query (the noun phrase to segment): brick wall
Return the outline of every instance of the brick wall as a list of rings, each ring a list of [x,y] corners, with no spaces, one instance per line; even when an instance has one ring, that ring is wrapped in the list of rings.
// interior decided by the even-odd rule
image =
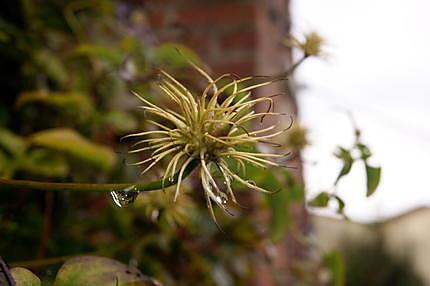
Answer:
[[[198,53],[211,69],[214,74],[229,72],[234,72],[240,75],[249,75],[255,73],[256,26],[255,21],[255,0],[228,1],[204,0],[199,1],[193,0],[182,0],[180,1],[147,1],[147,6],[149,13],[149,20],[160,42],[175,41],[183,43]]]

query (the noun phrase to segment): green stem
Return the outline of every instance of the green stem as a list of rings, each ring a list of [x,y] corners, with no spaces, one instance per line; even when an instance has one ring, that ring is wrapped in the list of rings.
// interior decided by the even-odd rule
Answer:
[[[87,183],[65,183],[45,182],[24,180],[0,179],[0,190],[9,189],[27,189],[49,191],[62,191],[85,192],[110,192],[116,190],[121,190],[132,187],[139,192],[143,192],[159,190],[176,184],[178,180],[179,172],[178,172],[173,176],[173,180],[165,180],[167,181],[160,180],[147,183],[140,182],[136,183],[99,184]],[[199,164],[199,160],[193,160],[186,168],[183,174],[183,178],[187,177]]]
[[[311,56],[305,55],[303,55],[299,60],[292,65],[286,70],[281,72],[281,73],[275,75],[273,78],[280,79],[284,79],[288,76],[294,73],[294,72],[304,61],[310,57]]]

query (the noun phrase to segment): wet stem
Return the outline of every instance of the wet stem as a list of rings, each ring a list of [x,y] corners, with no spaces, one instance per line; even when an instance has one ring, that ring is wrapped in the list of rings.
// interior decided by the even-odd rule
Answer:
[[[137,192],[143,192],[160,190],[167,187],[177,184],[179,172],[178,172],[173,176],[173,180],[159,180],[146,183],[141,182],[133,183],[102,184],[82,183],[61,183],[45,182],[25,180],[0,179],[0,190],[21,189],[39,190],[48,191],[60,191],[83,192],[96,192],[109,193],[113,191],[122,190],[132,188]],[[188,177],[199,164],[199,160],[193,160],[184,171],[183,178]]]

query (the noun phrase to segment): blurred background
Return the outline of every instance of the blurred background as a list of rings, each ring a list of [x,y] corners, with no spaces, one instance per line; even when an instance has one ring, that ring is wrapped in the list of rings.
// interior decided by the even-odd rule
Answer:
[[[132,206],[117,208],[108,194],[55,193],[29,190],[2,191],[0,202],[0,255],[11,266],[26,266],[39,276],[45,285],[51,285],[60,266],[71,257],[78,255],[97,255],[109,257],[137,267],[146,275],[156,278],[165,285],[430,285],[430,272],[427,267],[430,254],[428,223],[430,216],[425,164],[430,157],[427,143],[430,139],[428,106],[429,78],[426,67],[430,65],[428,28],[430,21],[425,14],[430,5],[422,1],[260,0],[213,1],[181,0],[176,1],[110,0],[21,0],[3,4],[0,14],[0,80],[2,91],[0,106],[0,177],[59,182],[128,182],[158,179],[163,172],[161,168],[140,178],[138,168],[128,166],[127,143],[119,143],[122,135],[149,128],[143,113],[136,108],[139,103],[129,90],[135,90],[152,102],[173,108],[155,86],[158,68],[165,69],[198,94],[207,83],[186,63],[190,59],[215,77],[226,72],[239,76],[288,74],[288,80],[279,82],[252,95],[277,94],[275,110],[293,115],[294,125],[280,143],[291,152],[286,170],[257,170],[250,165],[247,175],[258,184],[280,192],[271,197],[240,190],[239,201],[246,206],[230,218],[217,211],[217,217],[225,232],[219,232],[208,214],[198,178],[187,179],[182,191],[186,194],[173,204],[170,190],[140,195]],[[305,44],[314,30],[318,33],[322,51],[312,55],[307,55],[303,45],[290,45],[292,37]]]

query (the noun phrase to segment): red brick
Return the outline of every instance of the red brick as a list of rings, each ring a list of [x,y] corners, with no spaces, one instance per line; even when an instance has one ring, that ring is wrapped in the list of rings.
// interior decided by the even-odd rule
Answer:
[[[203,51],[207,50],[209,46],[210,41],[211,37],[206,34],[194,31],[194,30],[190,28],[185,32],[187,33],[185,38],[184,39],[185,43],[189,46],[196,51],[202,50]]]
[[[245,30],[234,32],[227,35],[223,37],[221,44],[222,48],[243,48],[248,47],[251,49],[253,49],[255,45],[256,41],[256,34],[255,29],[245,29]]]
[[[234,73],[238,75],[238,76],[242,76],[253,75],[254,73],[254,63],[251,61],[247,62],[230,63],[222,64],[214,64],[213,63],[212,68],[214,72],[213,74],[215,75],[219,75],[225,73]]]
[[[157,11],[150,11],[148,14],[149,24],[150,22],[151,27],[155,28],[159,28],[163,26],[164,22],[164,20],[163,13],[159,10],[155,10]]]
[[[202,4],[194,6],[190,6],[182,8],[177,14],[177,20],[183,24],[192,25],[216,25],[230,23],[249,22],[253,21],[254,17],[254,6],[250,4],[234,3],[221,3],[223,4],[216,5]]]

